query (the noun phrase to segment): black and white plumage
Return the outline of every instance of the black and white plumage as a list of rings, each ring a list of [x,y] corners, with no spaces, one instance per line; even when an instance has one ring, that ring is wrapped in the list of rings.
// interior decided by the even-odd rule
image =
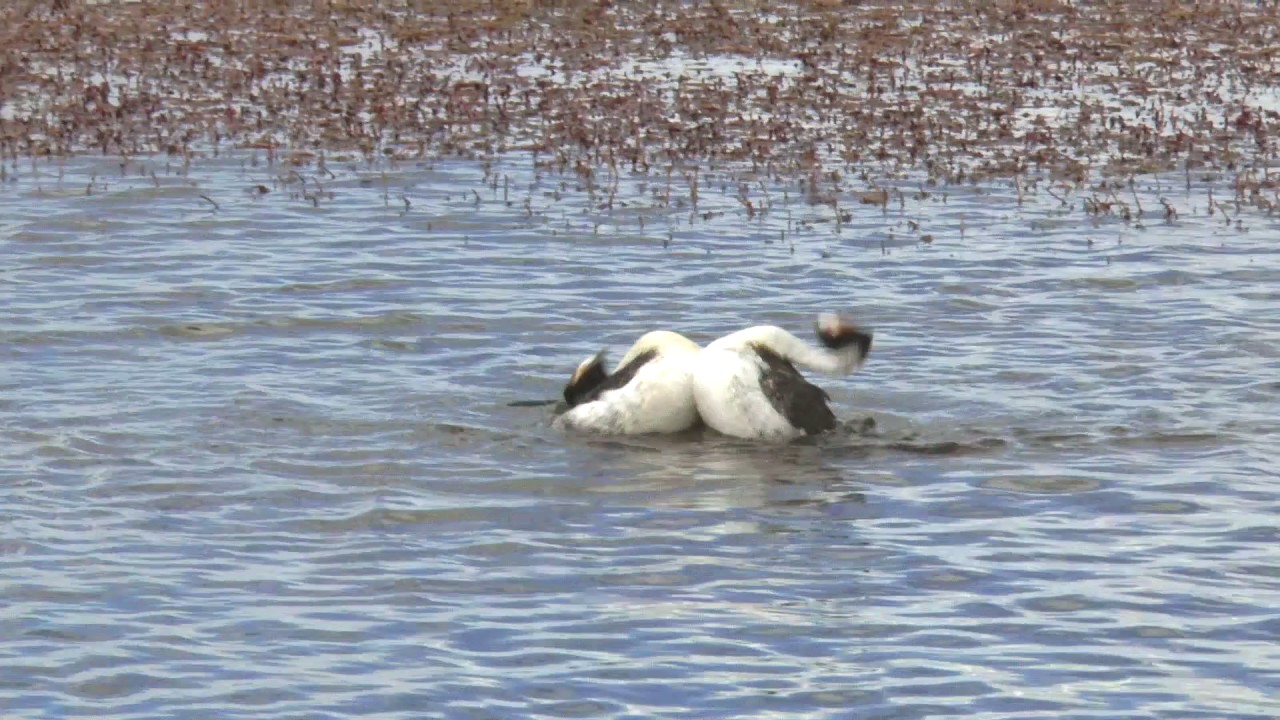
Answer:
[[[850,374],[861,366],[871,348],[873,333],[836,314],[819,315],[815,329],[822,348],[813,347],[781,328],[774,326],[757,326],[738,331],[714,341],[698,353],[694,364],[692,386],[698,414],[707,425],[723,434],[743,438],[771,440],[786,440],[833,429],[837,423],[826,392],[806,380],[795,365],[832,375]]]
[[[602,434],[624,435],[679,432],[693,427],[699,420],[691,385],[693,362],[700,349],[696,343],[677,333],[669,331],[653,331],[642,336],[625,354],[614,373],[607,373],[603,351],[581,363],[564,389],[565,402],[571,407],[553,421],[557,427]]]

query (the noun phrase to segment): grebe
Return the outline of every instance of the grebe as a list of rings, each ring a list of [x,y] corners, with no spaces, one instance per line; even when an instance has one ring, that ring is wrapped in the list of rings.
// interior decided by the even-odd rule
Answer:
[[[818,316],[816,333],[824,348],[815,348],[777,326],[757,326],[738,331],[714,341],[695,356],[692,384],[697,410],[704,423],[721,433],[742,438],[773,440],[785,440],[834,429],[837,420],[829,406],[829,395],[819,387],[810,383],[797,371],[795,364],[831,375],[847,375],[861,366],[871,348],[872,332],[859,327],[846,318],[830,313]]]
[[[581,362],[564,390],[564,399],[571,408],[555,419],[554,424],[562,428],[604,434],[674,433],[689,429],[699,421],[691,385],[692,362],[700,349],[696,343],[677,333],[669,331],[654,331],[645,334],[628,350],[612,375],[606,372],[604,352],[599,353]]]

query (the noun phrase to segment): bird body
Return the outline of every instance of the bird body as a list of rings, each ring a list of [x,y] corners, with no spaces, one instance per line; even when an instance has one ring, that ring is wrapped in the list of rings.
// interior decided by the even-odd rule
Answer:
[[[870,349],[872,335],[841,316],[825,314],[819,317],[816,330],[823,347],[815,348],[778,326],[757,326],[744,329],[718,339],[699,352],[694,363],[692,386],[697,410],[703,422],[720,433],[741,438],[769,440],[786,440],[833,429],[837,423],[824,390],[806,380],[796,368],[796,364],[831,375],[847,375],[861,366]]]
[[[680,334],[669,331],[653,331],[642,336],[628,351],[612,374],[604,370],[604,352],[587,359],[578,367],[564,391],[566,401],[570,408],[556,419],[556,425],[567,429],[613,435],[680,432],[696,425],[699,419],[691,385],[692,361],[700,350],[698,345]]]
[[[796,365],[834,376],[850,374],[861,366],[870,350],[873,335],[840,315],[819,315],[815,330],[822,347],[812,346],[782,328],[769,325],[753,326],[721,337],[704,348],[678,333],[667,331],[648,332],[631,346],[613,374],[607,373],[603,351],[581,362],[563,391],[569,409],[554,421],[558,427],[601,434],[622,435],[681,432],[702,423],[723,434],[740,438],[776,441],[829,431],[838,425],[826,392],[803,377]]]

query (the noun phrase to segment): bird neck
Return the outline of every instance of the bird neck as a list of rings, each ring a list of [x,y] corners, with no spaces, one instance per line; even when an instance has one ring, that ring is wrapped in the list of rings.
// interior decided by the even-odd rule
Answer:
[[[724,349],[742,350],[751,345],[763,345],[795,364],[829,375],[847,375],[859,367],[859,357],[856,347],[834,349],[813,347],[784,329],[774,326],[756,326],[728,335],[709,346]]]

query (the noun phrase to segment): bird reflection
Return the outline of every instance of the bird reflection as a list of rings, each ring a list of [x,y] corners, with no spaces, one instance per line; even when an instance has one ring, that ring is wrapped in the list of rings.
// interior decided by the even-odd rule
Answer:
[[[591,451],[580,458],[584,479],[591,479],[590,492],[610,494],[616,501],[631,496],[644,505],[723,510],[750,508],[818,508],[835,503],[865,504],[866,498],[859,490],[854,471],[837,461],[851,459],[844,453],[833,462],[823,442],[796,442],[784,446],[766,445],[723,437],[710,430],[696,430],[676,435],[582,440],[582,444]]]

